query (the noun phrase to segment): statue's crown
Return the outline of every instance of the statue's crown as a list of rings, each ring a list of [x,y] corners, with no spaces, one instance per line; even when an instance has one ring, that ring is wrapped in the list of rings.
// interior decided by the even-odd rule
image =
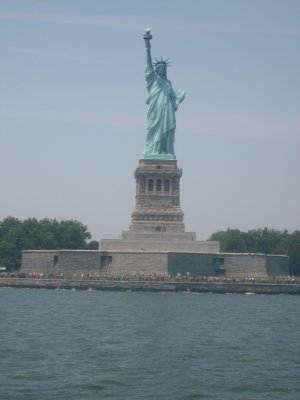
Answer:
[[[161,56],[161,59],[160,60],[156,59],[155,60],[154,64],[153,62],[154,67],[156,67],[161,64],[165,65],[166,67],[171,65],[171,61],[170,63],[168,59],[164,60]]]

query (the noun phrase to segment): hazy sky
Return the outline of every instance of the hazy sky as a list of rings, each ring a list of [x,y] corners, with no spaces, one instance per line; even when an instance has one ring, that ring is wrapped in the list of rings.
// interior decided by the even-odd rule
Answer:
[[[175,149],[179,167],[183,169],[181,184],[181,203],[185,216],[186,231],[197,231],[197,239],[207,239],[212,233],[229,227],[246,230],[264,227],[293,230],[300,228],[300,0],[163,0],[159,1],[127,0],[0,0],[0,182],[0,220],[9,215],[23,219],[28,217],[66,219],[76,219],[87,225],[94,239],[118,237],[122,230],[128,229],[135,200],[135,182],[133,174],[143,150],[147,124],[146,91],[144,79],[145,57],[143,34],[145,28],[152,27],[152,57],[165,57],[173,61],[168,73],[174,89],[183,88],[188,95],[178,109]]]

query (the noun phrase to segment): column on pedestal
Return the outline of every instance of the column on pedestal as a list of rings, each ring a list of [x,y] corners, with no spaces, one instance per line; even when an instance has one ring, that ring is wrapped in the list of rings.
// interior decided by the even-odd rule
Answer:
[[[184,214],[180,206],[180,179],[182,175],[182,170],[177,168],[177,160],[151,160],[141,159],[139,165],[135,172],[136,186],[136,201],[135,208],[132,214],[132,219],[131,230],[138,231],[149,231],[184,232],[185,230],[183,219]]]

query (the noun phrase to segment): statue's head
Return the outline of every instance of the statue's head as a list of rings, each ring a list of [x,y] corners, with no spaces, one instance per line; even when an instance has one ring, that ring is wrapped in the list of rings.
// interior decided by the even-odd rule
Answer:
[[[170,63],[169,64],[168,60],[163,60],[163,58],[160,59],[162,60],[156,60],[155,64],[154,62],[154,67],[156,72],[160,77],[165,79],[167,75],[167,68]]]

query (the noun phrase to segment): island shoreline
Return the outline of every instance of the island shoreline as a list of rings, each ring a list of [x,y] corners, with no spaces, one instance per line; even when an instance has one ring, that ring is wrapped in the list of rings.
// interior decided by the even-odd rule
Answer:
[[[0,288],[8,287],[15,288],[25,288],[48,289],[56,290],[59,289],[73,290],[71,289],[84,290],[121,291],[165,292],[170,292],[213,293],[230,293],[243,294],[247,293],[260,294],[287,294],[300,295],[300,283],[286,283],[228,282],[213,282],[167,281],[128,280],[126,281],[119,280],[85,279],[63,279],[49,278],[43,279],[21,278],[0,278]]]

